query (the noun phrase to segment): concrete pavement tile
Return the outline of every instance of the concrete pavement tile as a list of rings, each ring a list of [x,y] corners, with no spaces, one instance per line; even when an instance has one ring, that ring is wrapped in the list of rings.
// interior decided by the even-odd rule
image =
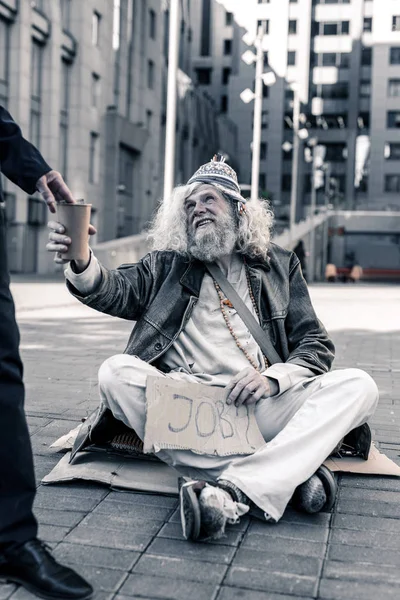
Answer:
[[[111,491],[107,498],[108,501],[125,502],[132,505],[140,504],[141,505],[171,508],[175,509],[178,504],[178,500],[176,496],[169,496],[161,494],[157,495],[153,494],[146,494],[133,492],[115,491]]]
[[[54,450],[50,450],[50,445],[55,441],[48,437],[40,435],[40,429],[38,432],[34,434],[30,437],[32,448],[34,455],[40,455],[47,456],[55,454]]]
[[[71,528],[76,526],[84,517],[87,514],[83,512],[67,511],[48,509],[35,509],[35,515],[41,525],[47,525],[62,526]]]
[[[151,506],[140,504],[132,504],[124,502],[110,501],[107,499],[101,502],[94,510],[94,514],[120,515],[121,514],[131,518],[154,520],[158,521],[161,520],[167,520],[172,513],[172,509],[165,507]]]
[[[219,584],[225,575],[227,569],[227,565],[215,563],[211,563],[189,560],[184,558],[161,556],[157,556],[144,554],[136,564],[133,570],[134,574],[138,573],[151,575],[155,573],[159,576],[175,578],[210,584]]]
[[[340,529],[337,528],[332,531],[330,543],[335,544],[352,545],[373,547],[378,551],[384,549],[388,551],[393,550],[400,551],[400,536],[396,533],[390,533],[386,531],[364,530]]]
[[[202,585],[201,583],[161,577],[153,575],[131,574],[120,590],[121,594],[131,595],[136,593],[139,597],[144,596],[151,598],[177,600],[187,600],[192,597],[198,600],[213,600],[216,596],[218,588],[213,585]]]
[[[218,545],[203,543],[199,543],[161,538],[156,538],[151,544],[147,550],[149,554],[181,557],[185,557],[186,559],[227,564],[231,561],[235,553],[235,548],[228,546]]]
[[[326,549],[326,545],[322,543],[295,539],[272,537],[264,535],[247,533],[241,545],[241,548],[252,548],[259,551],[264,552],[270,551],[272,549],[277,553],[301,555],[305,555],[319,558],[324,556]]]
[[[114,569],[108,569],[103,567],[84,565],[80,565],[79,567],[75,566],[74,567],[81,576],[91,583],[96,592],[116,592],[124,582],[127,576],[126,572]]]
[[[138,551],[143,551],[152,539],[152,535],[133,533],[129,531],[106,529],[99,530],[98,528],[78,526],[63,540],[69,543],[79,543],[87,545]]]
[[[350,563],[338,561],[327,561],[324,566],[323,575],[326,578],[344,580],[358,580],[367,583],[388,583],[392,584],[396,583],[400,586],[400,573],[398,567],[394,566],[373,565],[366,563]]]
[[[257,534],[268,536],[276,538],[280,537],[298,539],[326,543],[329,531],[328,527],[320,527],[310,526],[303,524],[279,522],[277,525],[271,525],[267,523],[258,522],[254,521],[249,528],[246,535]]]
[[[339,500],[364,500],[373,501],[379,503],[398,503],[399,499],[399,495],[397,491],[376,490],[372,489],[364,490],[366,489],[356,488],[344,487],[340,489]]]
[[[45,525],[39,523],[39,532],[38,537],[42,540],[46,542],[61,542],[70,531],[72,527],[62,527],[58,525],[57,526],[51,525]]]
[[[218,596],[218,600],[295,600],[295,597],[293,595],[279,594],[272,593],[263,591],[263,592],[242,588],[223,586],[220,590],[220,592]],[[301,600],[311,600],[311,596],[307,598],[301,595]]]
[[[13,593],[14,593],[17,588],[17,586],[13,584],[1,584],[0,582],[0,600],[8,600]]]
[[[351,514],[374,516],[393,518],[400,518],[400,505],[392,502],[390,503],[381,503],[372,501],[350,500],[342,500],[340,498],[336,508],[337,512]]]
[[[119,530],[119,529],[136,533],[149,534],[153,535],[157,534],[163,524],[163,520],[156,521],[152,520],[139,519],[136,517],[126,517],[123,515],[107,515],[90,513],[85,517],[81,523],[82,527],[86,526]]]
[[[124,550],[113,548],[108,548],[92,546],[81,544],[75,544],[62,542],[55,548],[54,555],[60,562],[65,563],[81,565],[86,565],[126,571],[131,569],[140,556],[139,552]]]
[[[29,416],[27,414],[27,421],[29,429],[30,435],[32,435],[38,431],[40,429],[51,422],[51,419],[47,417]]]
[[[343,476],[340,483],[341,487],[353,487],[365,489],[371,489],[393,491],[400,491],[400,478],[396,477],[392,477],[364,476],[366,477],[358,476],[349,476],[345,475],[347,476]]]
[[[66,484],[64,483],[49,485],[43,485],[38,491],[36,495],[46,497],[53,496],[55,499],[67,497],[82,498],[86,498],[90,497],[90,499],[99,501],[106,497],[109,493],[109,489],[106,486],[90,482],[72,482]]]
[[[329,525],[331,517],[331,513],[324,513],[324,512],[312,514],[307,514],[298,512],[293,509],[289,506],[285,511],[279,523],[285,522],[303,524],[308,526],[315,525],[313,526],[323,527]]]
[[[229,568],[227,576],[224,582],[225,585],[233,586],[271,592],[316,597],[318,581],[318,577],[312,577],[294,574],[290,573],[274,572],[267,569],[260,570],[256,569],[250,569],[238,566],[234,566]]]
[[[182,528],[180,523],[166,523],[158,534],[158,538],[159,537],[182,540],[183,542],[185,539],[182,533]],[[225,535],[221,538],[207,543],[215,544],[219,544],[231,546],[238,546],[242,538],[243,534],[240,530],[236,530],[233,528],[226,531]]]
[[[247,548],[240,547],[233,560],[232,565],[250,568],[262,569],[265,568],[275,572],[287,572],[300,575],[314,576],[316,577],[320,574],[322,567],[322,558],[320,559],[308,556],[300,556],[288,553],[284,554],[280,553],[276,553],[273,547],[267,552],[261,552]]]
[[[51,509],[77,511],[83,511],[87,512],[93,509],[98,503],[98,498],[90,498],[90,492],[88,492],[88,497],[62,496],[57,495],[56,497],[50,493],[43,493],[40,491],[48,489],[46,485],[46,488],[39,487],[38,494],[35,500],[34,508]]]
[[[64,419],[56,419],[52,421],[48,424],[41,428],[40,435],[50,437],[54,440],[67,433],[73,429],[77,426],[77,421],[70,420]]]
[[[333,528],[348,529],[371,531],[382,531],[400,534],[400,520],[396,519],[385,518],[364,516],[365,515],[353,515],[338,513],[334,515],[333,524]]]
[[[385,552],[379,549],[369,547],[361,546],[338,544],[330,544],[328,547],[328,559],[333,560],[342,561],[352,563],[369,563],[379,565],[391,565],[400,566],[400,554],[396,552]]]
[[[350,598],[353,600],[375,600],[378,598],[383,598],[387,600],[393,599],[398,600],[399,596],[399,589],[396,584],[392,585],[387,584],[375,585],[370,583],[351,581],[339,581],[331,579],[323,579],[320,585],[319,598],[326,600],[342,600],[345,598]]]

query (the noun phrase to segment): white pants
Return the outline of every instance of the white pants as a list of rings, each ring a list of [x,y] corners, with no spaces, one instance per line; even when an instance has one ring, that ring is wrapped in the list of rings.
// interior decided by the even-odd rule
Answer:
[[[281,517],[296,487],[310,477],[319,467],[339,442],[349,431],[365,422],[373,413],[378,400],[377,386],[371,377],[362,370],[352,368],[329,372],[310,379],[306,378],[285,392],[258,402],[255,413],[259,428],[267,444],[252,455],[220,457],[196,454],[188,450],[163,450],[158,453],[159,458],[174,467],[183,475],[197,479],[215,480],[219,478],[229,480],[242,490],[255,504],[276,521]],[[102,364],[99,371],[99,388],[102,402],[110,408],[116,418],[135,430],[143,441],[146,410],[146,381],[148,374],[196,382],[195,378],[188,374],[176,373],[166,375],[136,357],[125,354],[111,357]]]

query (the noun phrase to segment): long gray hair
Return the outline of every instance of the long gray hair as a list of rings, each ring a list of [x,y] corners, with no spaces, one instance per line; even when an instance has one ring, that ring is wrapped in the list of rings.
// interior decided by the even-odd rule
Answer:
[[[184,201],[203,184],[199,183],[179,186],[174,189],[170,197],[162,201],[148,231],[148,237],[154,250],[165,250],[174,251],[181,254],[188,254],[187,218],[184,208]],[[236,249],[242,254],[249,257],[266,259],[271,237],[271,233],[273,222],[273,215],[266,200],[249,201],[245,204],[245,212],[237,220],[238,224]]]

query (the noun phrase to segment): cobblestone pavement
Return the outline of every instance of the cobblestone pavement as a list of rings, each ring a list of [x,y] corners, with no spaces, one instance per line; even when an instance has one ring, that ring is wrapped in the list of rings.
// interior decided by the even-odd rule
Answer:
[[[189,543],[182,540],[176,498],[135,493],[119,493],[100,485],[76,484],[37,487],[36,514],[40,523],[40,537],[52,547],[57,558],[76,567],[96,588],[95,600],[128,600],[132,598],[159,598],[209,600],[247,600],[307,598],[369,600],[399,598],[400,574],[400,479],[341,475],[339,495],[332,514],[305,516],[287,510],[280,524],[271,526],[245,518],[220,541],[211,544]],[[80,305],[67,294],[62,282],[18,280],[13,285],[21,331],[27,395],[26,408],[32,439],[38,483],[60,459],[48,447],[59,436],[73,427],[97,405],[97,370],[103,359],[123,350],[131,324],[98,314]],[[332,335],[337,347],[336,367],[357,366],[366,370],[375,378],[381,392],[381,400],[372,424],[378,446],[400,464],[400,285],[313,285],[311,292],[317,313]],[[10,584],[0,587],[0,600],[33,598],[29,593]]]

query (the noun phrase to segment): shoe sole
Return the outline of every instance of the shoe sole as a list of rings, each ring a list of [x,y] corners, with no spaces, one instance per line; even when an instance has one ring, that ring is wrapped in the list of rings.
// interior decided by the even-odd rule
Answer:
[[[66,599],[65,595],[53,595],[47,594],[42,592],[36,588],[28,584],[24,581],[16,577],[4,577],[0,576],[0,583],[8,583],[15,584],[19,585],[25,589],[29,592],[45,600],[90,600],[93,596],[94,592],[90,592],[90,593],[84,596],[76,597],[71,597],[68,599]]]
[[[324,465],[322,465],[315,473],[321,481],[325,490],[327,501],[323,507],[321,512],[330,512],[334,505],[336,499],[337,493],[337,484],[336,479],[334,475],[331,470]]]
[[[185,539],[194,541],[198,539],[200,535],[201,519],[200,508],[197,496],[192,487],[191,482],[186,484],[182,485],[180,492],[180,512],[182,528]]]

